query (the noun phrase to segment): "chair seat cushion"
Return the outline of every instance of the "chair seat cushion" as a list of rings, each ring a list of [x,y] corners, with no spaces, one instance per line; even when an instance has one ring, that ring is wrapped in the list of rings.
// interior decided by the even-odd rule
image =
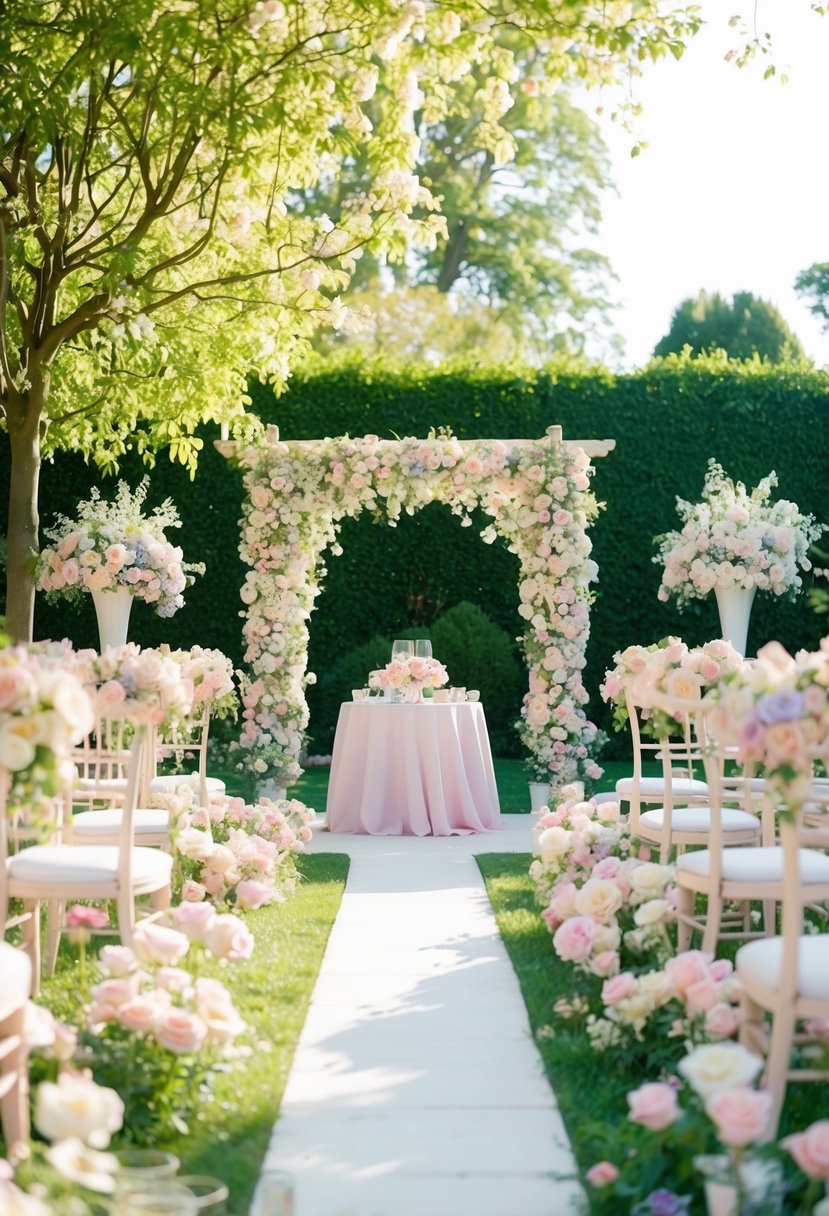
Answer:
[[[121,828],[122,814],[120,809],[79,812],[72,817],[72,831],[75,836],[91,835],[116,837]],[[136,839],[145,833],[159,834],[168,832],[169,826],[169,813],[163,809],[137,808],[133,813],[133,825]]]
[[[48,886],[64,885],[81,896],[80,888],[85,885],[103,884],[114,881],[118,870],[119,850],[117,846],[101,845],[39,845],[24,849],[8,859],[7,866],[10,882],[32,883],[41,882]],[[159,849],[137,847],[132,850],[132,869],[134,881],[141,885],[157,882],[160,888],[169,882],[173,858]]]
[[[700,780],[683,777],[676,777],[671,783],[671,788],[675,797],[682,798],[697,796],[707,797],[709,791],[706,783]],[[643,777],[639,782],[640,796],[647,798],[664,798],[665,782],[662,777]],[[621,797],[628,797],[634,792],[634,777],[625,777],[618,780],[615,787],[617,795]]]
[[[726,848],[722,854],[722,876],[725,881],[781,883],[783,875],[783,849],[779,846]],[[800,879],[802,883],[809,884],[829,883],[829,856],[814,850],[800,849]],[[705,875],[709,872],[710,851],[706,849],[684,854],[677,859],[677,874]]]
[[[2,981],[0,988],[0,1021],[4,1021],[12,1013],[26,1004],[31,992],[32,969],[30,957],[21,950],[7,943],[0,943],[0,974]]]
[[[92,793],[99,792],[103,795],[121,793],[125,793],[127,788],[127,778],[103,778],[77,777],[76,788],[81,793]]]
[[[710,832],[711,822],[710,808],[704,806],[696,807],[676,807],[672,809],[671,822],[672,830],[682,832],[693,832],[706,833]],[[734,831],[760,830],[760,822],[755,816],[740,810],[729,808],[722,808],[722,829],[727,832]],[[663,827],[664,808],[655,808],[640,814],[640,824],[659,830]]]
[[[190,774],[170,775],[156,777],[151,782],[149,788],[150,792],[167,793],[174,791],[181,785],[188,786],[197,792],[199,788],[199,778],[197,773]],[[224,794],[227,786],[223,780],[208,776],[206,780],[207,789],[209,794]]]
[[[799,944],[797,992],[800,997],[829,1001],[829,934],[801,936]],[[736,954],[736,974],[738,979],[752,979],[765,986],[777,988],[780,981],[780,972],[783,955],[783,938],[779,936],[750,942],[741,947]]]

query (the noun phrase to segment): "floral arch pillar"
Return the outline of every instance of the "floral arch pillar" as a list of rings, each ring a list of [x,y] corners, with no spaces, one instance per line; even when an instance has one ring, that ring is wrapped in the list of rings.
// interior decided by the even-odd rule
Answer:
[[[599,510],[590,488],[591,458],[604,456],[615,447],[615,440],[563,441],[561,427],[551,426],[539,440],[459,440],[441,430],[421,439],[382,440],[375,436],[285,442],[271,425],[257,443],[243,446],[223,438],[215,446],[241,468],[246,494],[240,554],[250,568],[240,593],[246,609],[243,629],[250,675],[243,678],[244,725],[240,742],[248,769],[283,786],[296,779],[308,712],[304,688],[316,678],[307,671],[308,622],[324,576],[326,550],[337,556],[340,521],[367,510],[394,525],[403,510],[410,514],[434,500],[449,506],[464,527],[471,525],[470,511],[479,507],[490,519],[481,536],[489,544],[500,536],[520,560],[519,612],[527,625],[521,641],[530,679],[518,728],[539,776],[555,785],[601,772],[589,753],[597,731],[583,709],[588,699],[582,679],[589,628],[590,587],[598,575],[587,530]]]

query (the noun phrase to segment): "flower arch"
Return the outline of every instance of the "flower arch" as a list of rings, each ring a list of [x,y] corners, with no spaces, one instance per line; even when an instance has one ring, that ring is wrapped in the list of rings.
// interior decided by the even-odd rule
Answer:
[[[519,613],[527,623],[521,642],[530,681],[523,702],[519,731],[537,774],[555,785],[602,772],[589,753],[597,733],[584,708],[588,698],[582,679],[589,628],[590,587],[598,575],[587,530],[599,509],[590,487],[591,457],[604,455],[616,445],[613,440],[563,442],[560,427],[551,427],[541,440],[459,440],[443,429],[421,439],[381,440],[375,435],[283,442],[276,427],[268,427],[261,442],[245,446],[222,440],[216,447],[241,468],[246,492],[240,554],[250,568],[240,592],[244,605],[245,660],[251,672],[242,676],[244,767],[287,785],[300,774],[299,758],[308,717],[304,688],[316,678],[307,671],[308,622],[326,570],[324,553],[339,554],[338,535],[342,520],[368,510],[394,525],[403,511],[412,514],[430,502],[443,502],[469,527],[471,510],[478,507],[491,519],[480,535],[489,544],[500,536],[520,560]]]

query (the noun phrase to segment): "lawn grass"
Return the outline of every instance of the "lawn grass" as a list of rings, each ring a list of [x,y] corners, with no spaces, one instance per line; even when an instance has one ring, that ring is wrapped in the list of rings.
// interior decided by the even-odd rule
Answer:
[[[256,941],[251,961],[223,968],[217,963],[204,968],[205,973],[219,976],[231,992],[235,1004],[247,1026],[240,1058],[218,1073],[214,1087],[189,1133],[164,1144],[180,1158],[182,1174],[204,1174],[222,1178],[230,1188],[229,1216],[245,1215],[278,1112],[291,1063],[333,922],[339,907],[350,862],[346,855],[322,854],[299,858],[301,878],[295,893],[284,903],[271,905],[245,916]],[[76,1023],[84,986],[79,983],[75,952],[63,945],[56,976],[44,984],[41,999],[58,1015]],[[87,972],[95,972],[94,958],[87,961]]]
[[[551,935],[540,916],[529,874],[530,854],[492,854],[476,857],[499,928],[517,976],[544,1067],[557,1098],[578,1163],[583,1170],[602,1158],[612,1157],[614,1149],[623,1153],[627,1115],[626,1093],[646,1081],[658,1080],[664,1045],[646,1042],[636,1055],[619,1051],[595,1052],[590,1046],[581,1020],[570,1023],[553,1014],[553,1005],[560,996],[572,998],[581,981],[571,964],[560,961],[553,951]],[[802,1130],[815,1120],[826,1117],[829,1085],[800,1083],[789,1086],[779,1136]],[[721,953],[733,956],[737,943],[728,943]]]

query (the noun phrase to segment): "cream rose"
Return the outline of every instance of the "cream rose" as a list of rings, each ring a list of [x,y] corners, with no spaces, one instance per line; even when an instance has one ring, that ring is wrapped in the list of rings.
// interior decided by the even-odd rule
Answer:
[[[706,1099],[725,1091],[750,1084],[763,1068],[763,1060],[738,1043],[727,1041],[698,1047],[678,1063],[678,1070],[692,1086],[700,1096]]]

